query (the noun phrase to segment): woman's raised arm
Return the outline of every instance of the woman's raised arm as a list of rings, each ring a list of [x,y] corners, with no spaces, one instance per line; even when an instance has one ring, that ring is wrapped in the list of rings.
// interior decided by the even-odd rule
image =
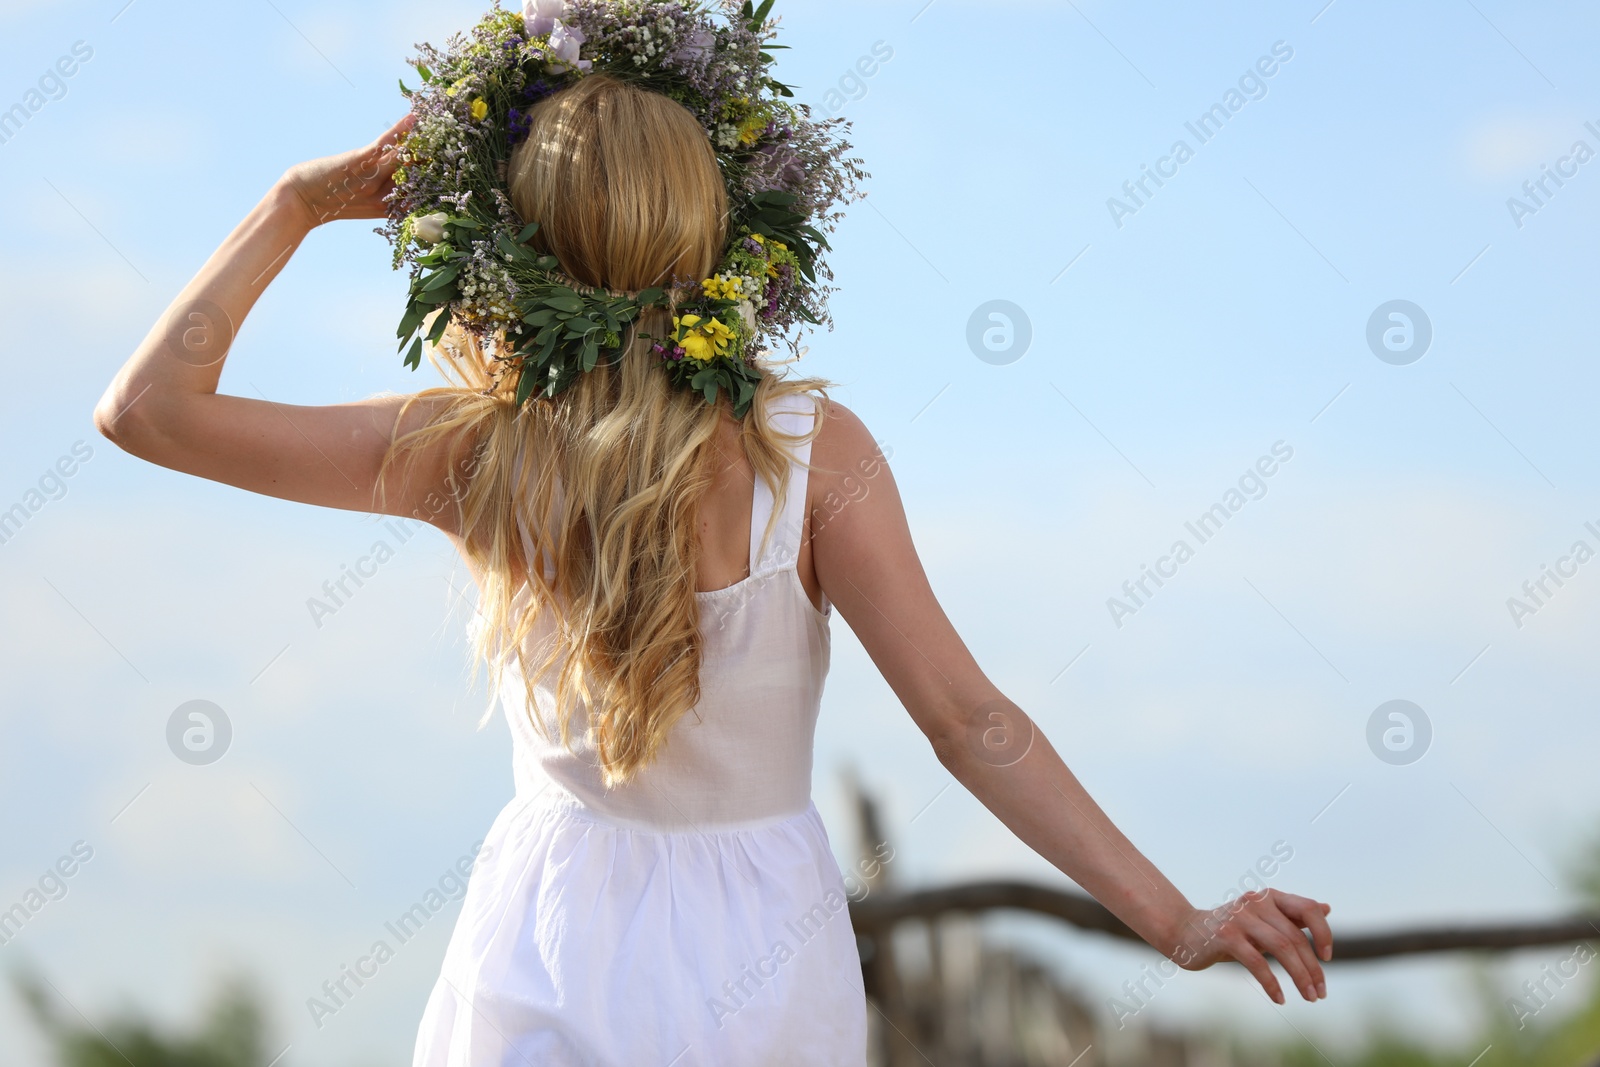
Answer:
[[[1332,943],[1326,904],[1273,889],[1247,895],[1211,911],[1198,909],[1125,837],[1089,795],[1029,717],[986,677],[937,602],[913,545],[902,503],[887,463],[869,432],[849,409],[834,403],[812,447],[812,500],[825,502],[811,513],[812,555],[819,582],[949,771],[1022,840],[1084,888],[1150,944],[1185,969],[1198,970],[1226,958],[1240,961],[1279,1004],[1284,995],[1264,956],[1277,958],[1307,1000],[1325,996],[1324,974],[1317,958],[1331,959]]]
[[[111,383],[94,411],[96,428],[125,451],[158,465],[262,494],[334,508],[412,516],[452,530],[455,508],[440,506],[443,492],[459,483],[468,458],[462,443],[419,454],[414,467],[400,466],[390,478],[386,500],[377,500],[378,471],[395,432],[403,395],[311,408],[218,393],[219,379],[233,339],[260,296],[314,227],[334,220],[383,218],[395,164],[395,145],[413,121],[409,115],[371,144],[344,154],[301,164],[288,171],[235,229],[173,302]],[[435,412],[421,401],[408,412],[401,433],[421,427]]]

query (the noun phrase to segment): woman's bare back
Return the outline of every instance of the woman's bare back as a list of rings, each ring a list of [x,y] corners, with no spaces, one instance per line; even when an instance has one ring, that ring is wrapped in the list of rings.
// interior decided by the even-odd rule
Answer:
[[[740,424],[728,415],[718,427],[712,485],[707,490],[699,505],[699,532],[701,547],[697,591],[715,591],[735,584],[750,576],[751,526],[756,475],[739,442]],[[822,611],[822,591],[814,565],[808,520],[796,567],[802,586],[815,609]],[[484,578],[458,535],[445,531],[470,569],[475,582],[482,590]],[[807,495],[805,515],[812,515],[818,481],[808,478],[804,486]],[[518,568],[527,569],[518,547],[512,549]],[[825,423],[822,434],[829,432]]]
[[[729,417],[721,423],[716,440],[717,456],[713,483],[700,502],[699,514],[700,558],[698,591],[710,591],[728,587],[748,577],[751,552],[751,524],[756,474],[739,443],[739,424]],[[814,569],[809,532],[802,539],[797,568],[802,585],[814,607],[821,611],[821,589]],[[812,511],[811,491],[814,483],[807,477],[804,487],[808,497],[804,513],[809,516]],[[798,481],[791,490],[801,491]]]

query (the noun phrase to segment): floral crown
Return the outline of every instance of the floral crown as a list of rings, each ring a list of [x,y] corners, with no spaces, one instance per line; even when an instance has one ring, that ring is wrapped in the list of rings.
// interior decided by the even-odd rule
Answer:
[[[516,403],[555,396],[622,348],[624,331],[650,306],[671,312],[672,334],[652,340],[651,351],[675,383],[700,393],[713,405],[725,389],[739,418],[746,412],[760,377],[755,360],[766,340],[786,337],[797,357],[801,353],[792,331],[801,323],[832,326],[826,307],[832,275],[822,257],[842,204],[860,197],[861,160],[848,157],[844,119],[814,120],[788,87],[769,76],[777,20],[768,18],[774,1],[702,0],[529,0],[521,14],[495,8],[467,35],[455,34],[442,52],[424,43],[412,62],[424,84],[415,92],[400,84],[417,120],[401,144],[388,224],[379,230],[395,244],[394,267],[412,266],[408,306],[398,332],[412,370],[422,362],[424,322],[436,310],[425,340],[437,345],[451,321],[482,339],[503,335],[494,357],[503,373],[517,373]],[[662,287],[629,293],[583,286],[561,272],[559,261],[528,246],[540,221],[520,218],[509,198],[506,179],[511,152],[530,134],[530,110],[542,99],[599,72],[662,94],[684,105],[702,123],[714,149],[729,197],[728,243],[717,271],[708,279],[672,279]]]

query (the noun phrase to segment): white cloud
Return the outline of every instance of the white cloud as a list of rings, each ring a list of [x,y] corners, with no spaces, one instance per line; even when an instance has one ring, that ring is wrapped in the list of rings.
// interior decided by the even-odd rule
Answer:
[[[1478,177],[1493,181],[1537,176],[1541,164],[1549,163],[1564,153],[1579,139],[1589,140],[1594,148],[1594,138],[1585,130],[1583,117],[1576,113],[1538,113],[1501,110],[1485,116],[1464,133],[1461,149],[1466,163]]]

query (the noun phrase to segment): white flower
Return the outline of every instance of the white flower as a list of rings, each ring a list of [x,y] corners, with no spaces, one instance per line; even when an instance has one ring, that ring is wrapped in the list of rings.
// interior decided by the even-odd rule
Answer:
[[[435,244],[443,240],[445,235],[444,227],[450,216],[442,212],[439,212],[417,218],[414,222],[413,231],[417,238],[430,244]]]
[[[526,30],[530,36],[541,36],[551,33],[560,19],[567,14],[567,6],[565,0],[526,0],[524,7],[524,17]]]
[[[737,306],[738,312],[747,330],[754,333],[757,323],[755,308],[750,300],[740,300]]]
[[[591,61],[579,59],[580,47],[587,39],[581,30],[557,23],[549,38],[550,51],[560,65],[586,71],[592,66]]]

